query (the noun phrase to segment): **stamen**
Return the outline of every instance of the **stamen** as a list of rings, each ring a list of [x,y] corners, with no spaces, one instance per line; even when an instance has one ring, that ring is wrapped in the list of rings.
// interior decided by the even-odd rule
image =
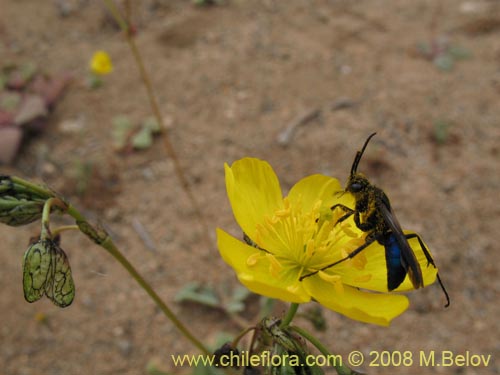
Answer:
[[[367,274],[365,275],[359,276],[354,278],[354,281],[357,282],[368,282],[372,279],[373,275],[371,274]]]
[[[313,239],[309,239],[306,245],[306,249],[305,253],[306,259],[307,259],[311,258],[314,254],[315,246],[314,240]]]
[[[295,283],[291,285],[289,285],[286,289],[286,290],[294,294],[296,294],[301,288],[300,284],[296,283]]]
[[[246,262],[249,267],[251,267],[257,264],[259,260],[262,256],[260,253],[253,253],[248,257]]]
[[[360,253],[353,258],[351,259],[353,267],[359,270],[363,270],[365,267],[367,263],[367,260],[365,255]]]
[[[335,290],[338,294],[342,294],[344,293],[344,289],[341,276],[337,275],[329,275],[322,271],[319,271],[318,275],[319,274],[320,278],[327,282],[332,284],[333,285]]]
[[[345,214],[342,210],[327,210],[322,215],[323,203],[320,199],[315,201],[310,211],[303,213],[300,195],[293,203],[286,197],[283,201],[283,206],[270,215],[265,217],[263,221],[256,226],[255,241],[261,248],[267,249],[269,253],[262,252],[253,254],[248,257],[247,262],[248,267],[256,265],[264,256],[269,264],[269,271],[272,276],[277,278],[281,277],[284,269],[289,269],[294,267],[298,270],[317,270],[336,261],[348,257],[349,253],[363,244],[365,235],[363,235],[353,227],[352,223],[344,222],[337,224],[338,218]],[[343,289],[341,277],[335,274],[334,268],[319,272],[321,278],[332,284],[338,293],[343,293]],[[346,267],[354,267],[358,269],[364,269],[367,261],[365,256],[361,254],[352,259],[348,259],[341,264]]]
[[[282,271],[283,267],[279,261],[278,261],[274,255],[266,253],[266,256],[270,263],[270,267],[269,265],[271,275],[276,278],[278,278],[279,277],[279,273]]]
[[[332,283],[337,282],[341,280],[341,276],[339,275],[334,275],[328,274],[323,271],[319,271],[318,273],[322,280]]]

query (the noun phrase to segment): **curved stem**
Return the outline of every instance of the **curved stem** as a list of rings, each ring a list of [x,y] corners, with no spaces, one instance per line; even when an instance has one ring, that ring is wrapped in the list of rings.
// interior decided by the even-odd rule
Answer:
[[[58,206],[65,211],[68,207],[60,198],[55,197],[53,198],[49,198],[45,203],[43,208],[42,217],[42,227],[40,237],[42,240],[47,239],[52,237],[49,226],[50,224],[50,214],[52,206]]]
[[[328,357],[333,355],[317,338],[312,335],[307,331],[299,327],[295,326],[289,326],[290,329],[296,332],[303,337],[319,350],[324,356]],[[339,375],[358,375],[359,373],[342,364],[342,361],[340,360],[338,365],[336,360],[334,366],[336,370]]]
[[[100,246],[107,250],[129,273],[136,281],[147,293],[165,315],[188,340],[203,353],[209,355],[210,351],[203,345],[176,316],[174,313],[158,295],[151,286],[128,260],[119,250],[114,243],[109,235],[102,229],[91,226],[83,215],[71,205],[67,208],[67,213],[73,217],[76,221],[80,230]]]
[[[128,25],[125,21],[121,16],[120,13],[113,2],[109,0],[104,0],[104,4],[108,10],[111,14],[111,15],[115,20],[118,24],[120,28],[121,29],[128,33],[129,32]]]
[[[255,331],[256,329],[256,327],[248,327],[241,332],[233,339],[232,344],[231,342],[232,347],[236,347],[241,339],[248,333],[251,331]]]
[[[164,314],[187,339],[203,353],[209,355],[210,352],[188,329],[176,316],[173,312],[158,295],[150,285],[120,251],[113,242],[110,237],[100,245],[104,248],[122,265],[137,282],[148,294],[154,301]]]
[[[147,71],[140,52],[135,41],[129,21],[123,18],[113,2],[109,0],[103,0],[106,6],[115,20],[116,20],[125,35],[127,44],[128,44],[137,66],[139,70],[140,76],[146,89],[149,102],[155,118],[162,130],[161,137],[167,154],[173,161],[175,173],[181,184],[182,189],[184,190],[196,213],[198,219],[203,229],[206,244],[211,242],[209,234],[209,227],[203,215],[200,207],[191,188],[191,186],[185,174],[176,152],[169,138],[167,130],[164,125],[163,117],[160,110],[153,88],[150,77]]]
[[[284,318],[283,318],[281,322],[280,327],[281,328],[287,327],[289,325],[293,319],[298,309],[299,305],[300,304],[294,303],[292,303]]]
[[[59,234],[65,231],[74,230],[79,230],[79,227],[76,225],[69,225],[65,226],[62,226],[55,229],[51,231],[53,237],[55,237]]]

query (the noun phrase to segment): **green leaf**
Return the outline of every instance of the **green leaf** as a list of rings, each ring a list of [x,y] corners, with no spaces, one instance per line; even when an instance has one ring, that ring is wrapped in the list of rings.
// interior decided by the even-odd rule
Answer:
[[[37,71],[37,65],[33,62],[28,62],[21,65],[20,70],[21,77],[27,82],[33,79],[33,78]]]
[[[123,115],[115,116],[112,121],[112,135],[114,143],[117,148],[122,148],[126,146],[128,139],[130,133],[133,127],[132,123],[128,117]]]
[[[423,56],[428,57],[432,55],[432,46],[428,43],[424,42],[420,42],[418,43],[417,44],[417,49]]]
[[[146,127],[143,127],[134,135],[131,142],[134,149],[146,149],[152,146],[153,140],[152,130]]]
[[[145,119],[142,125],[142,127],[150,130],[152,134],[156,134],[161,133],[161,129],[162,130],[159,124],[155,118],[153,117],[147,117],[149,118]]]
[[[4,92],[0,97],[0,109],[4,110],[8,112],[12,112],[16,110],[20,104],[21,102],[21,96],[19,93],[15,92]]]
[[[102,86],[103,84],[102,78],[98,76],[95,74],[89,74],[89,75],[87,79],[87,86],[92,89],[96,89]]]
[[[215,293],[213,289],[207,286],[200,286],[198,283],[194,282],[186,285],[176,294],[175,299],[176,302],[182,302],[189,301],[212,307],[220,307],[220,302]]]
[[[439,120],[434,122],[434,138],[438,144],[444,144],[447,140],[449,135],[449,131],[450,123],[444,120]]]
[[[251,295],[251,294],[250,290],[243,286],[239,285],[234,290],[233,294],[232,299],[236,301],[243,301]]]
[[[449,54],[447,53],[439,55],[433,61],[436,67],[443,71],[450,71],[453,69],[454,65],[454,58]]]
[[[237,286],[234,290],[232,294],[231,299],[225,306],[226,311],[233,313],[238,313],[244,310],[245,306],[244,302],[248,296],[252,293],[245,287],[241,286]]]
[[[462,60],[470,58],[472,54],[469,50],[463,47],[455,45],[454,45],[449,48],[448,53],[456,60]]]

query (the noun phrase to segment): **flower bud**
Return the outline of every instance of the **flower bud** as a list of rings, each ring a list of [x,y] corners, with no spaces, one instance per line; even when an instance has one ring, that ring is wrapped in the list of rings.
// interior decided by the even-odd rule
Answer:
[[[0,175],[0,222],[12,226],[22,226],[38,220],[42,217],[43,208],[46,200],[56,195],[41,187],[27,183],[20,179],[13,177]]]

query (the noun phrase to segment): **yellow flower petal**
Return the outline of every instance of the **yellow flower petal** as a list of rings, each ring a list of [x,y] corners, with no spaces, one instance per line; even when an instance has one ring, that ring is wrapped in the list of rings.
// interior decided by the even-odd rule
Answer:
[[[280,185],[277,177],[270,165],[266,162],[255,158],[244,158],[233,163],[231,167],[225,164],[225,176],[227,192],[233,212],[236,220],[242,229],[251,239],[255,241],[255,232],[258,225],[264,223],[266,217],[270,219],[276,210],[283,208],[283,200]]]
[[[303,280],[305,289],[309,292],[312,297],[322,305],[330,309],[338,312],[352,319],[358,320],[363,322],[385,326],[389,325],[391,320],[403,313],[409,307],[409,301],[405,296],[393,294],[387,294],[371,293],[359,290],[355,288],[344,285],[342,292],[339,293],[337,288],[332,287],[331,283],[322,279],[319,274]]]
[[[318,200],[322,201],[324,206],[330,208],[334,203],[335,195],[343,190],[337,179],[319,174],[315,174],[302,179],[293,186],[288,194],[288,198],[292,204],[296,204],[300,201],[303,211],[311,211],[314,205]]]
[[[341,276],[344,283],[355,287],[381,292],[388,292],[387,283],[387,266],[385,256],[385,248],[377,242],[371,244],[358,255],[351,260],[353,260],[362,255],[367,259],[363,269],[354,269],[346,266],[342,266],[342,263],[327,270],[325,272],[330,273],[334,273]],[[421,268],[425,287],[435,282],[437,273],[437,269],[431,265],[427,266],[427,260],[416,238],[411,238],[409,243],[416,256]],[[394,291],[409,291],[414,289],[408,275],[401,285]],[[404,231],[405,234],[410,234],[415,232],[408,231]]]
[[[310,301],[310,297],[305,291],[302,285],[298,280],[298,274],[287,271],[281,273],[279,278],[272,277],[270,270],[273,265],[269,258],[268,254],[254,247],[247,245],[220,229],[217,229],[217,240],[219,251],[225,262],[235,270],[239,280],[249,289],[255,293],[289,302],[298,303],[302,303]],[[253,260],[250,262],[246,261],[249,259]]]

